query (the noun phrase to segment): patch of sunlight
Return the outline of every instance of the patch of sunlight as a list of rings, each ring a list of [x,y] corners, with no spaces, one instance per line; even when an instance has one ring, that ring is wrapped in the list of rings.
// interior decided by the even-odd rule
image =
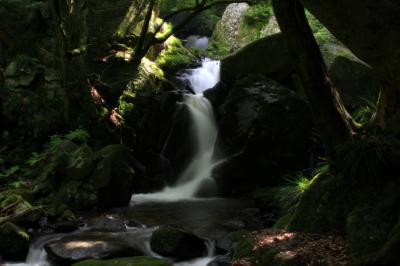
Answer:
[[[103,246],[107,244],[106,242],[102,241],[72,241],[67,243],[66,242],[65,247],[68,249],[83,248],[87,248],[99,246]]]
[[[257,250],[256,249],[268,246],[284,241],[289,241],[295,237],[297,233],[281,231],[283,232],[279,232],[272,234],[263,235],[259,237],[255,246],[253,249],[253,250]]]
[[[141,62],[141,67],[144,72],[149,75],[153,75],[158,78],[161,79],[165,78],[164,77],[164,73],[162,69],[154,62],[145,57],[144,57]]]
[[[156,34],[156,38],[160,39],[164,38],[164,37],[172,32],[173,28],[172,24],[170,23],[164,23],[160,31]]]

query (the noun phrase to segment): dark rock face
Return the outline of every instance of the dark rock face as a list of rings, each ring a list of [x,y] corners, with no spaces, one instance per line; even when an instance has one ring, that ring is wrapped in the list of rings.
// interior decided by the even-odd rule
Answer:
[[[380,82],[373,69],[369,66],[354,57],[339,55],[334,60],[330,66],[329,71],[330,76],[335,86],[339,91],[345,106],[352,110],[364,103],[362,98],[373,100],[378,98],[378,94],[380,87]]]
[[[104,148],[97,153],[102,158],[98,163],[91,177],[91,179],[97,190],[98,203],[97,203],[100,208],[107,208],[125,206],[129,204],[137,175],[133,167],[137,161],[132,156],[130,150],[123,145],[111,145]]]
[[[360,0],[354,1],[338,0],[317,1],[303,0],[301,1],[308,10],[329,29],[330,32],[352,50],[356,56],[371,65],[374,69],[378,70],[385,66],[393,65],[398,69],[400,62],[400,54],[398,51],[398,44],[400,41],[400,35],[398,34],[400,27],[398,16],[400,12],[400,3],[396,1],[386,1]]]
[[[151,237],[150,242],[151,249],[155,252],[163,256],[169,257],[173,257],[178,260],[189,260],[197,257],[201,257],[207,254],[207,248],[203,240],[196,236],[192,234],[181,229],[174,228],[170,227],[162,227],[155,231]]]
[[[193,155],[193,142],[190,137],[190,128],[188,127],[190,117],[187,107],[183,104],[184,98],[184,91],[171,91],[162,93],[150,113],[145,127],[143,133],[138,141],[138,151],[141,155],[140,157],[148,170],[148,177],[147,182],[144,186],[142,191],[153,191],[161,188],[168,184],[173,184]]]
[[[277,185],[280,176],[288,172],[308,168],[311,155],[311,146],[312,117],[307,102],[291,90],[268,78],[258,75],[250,75],[237,81],[224,102],[217,110],[219,119],[220,131],[219,141],[222,153],[229,159],[214,170],[214,176],[217,182],[219,189],[228,194],[253,190],[256,186],[269,185]]]
[[[54,242],[48,243],[45,248],[51,260],[61,265],[69,265],[75,262],[87,259],[103,259],[130,256],[136,256],[141,255],[141,252],[130,246],[124,241],[115,237],[107,235],[93,234],[95,233],[82,236],[68,236]]]
[[[228,82],[233,77],[243,74],[266,74],[278,76],[281,79],[290,76],[293,72],[293,68],[290,59],[289,52],[283,39],[282,34],[278,33],[255,41],[244,47],[233,54],[228,56],[221,61],[221,81]]]
[[[21,228],[9,222],[6,222],[0,226],[0,255],[6,260],[21,261],[25,260],[27,254],[29,249],[29,235]]]
[[[118,144],[107,146],[97,152],[93,152],[88,146],[84,145],[79,146],[71,142],[65,141],[65,145],[72,151],[67,156],[67,165],[60,166],[62,171],[60,171],[63,176],[60,179],[60,184],[55,187],[58,195],[63,199],[65,203],[77,209],[83,210],[90,209],[94,207],[107,208],[126,206],[129,204],[134,187],[139,188],[142,184],[145,173],[142,166],[132,155],[130,149],[123,145]]]

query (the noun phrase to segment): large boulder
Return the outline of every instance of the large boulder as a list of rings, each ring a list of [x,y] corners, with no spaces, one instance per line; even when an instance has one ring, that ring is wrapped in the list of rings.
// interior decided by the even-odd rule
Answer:
[[[178,260],[189,260],[197,257],[201,257],[207,255],[207,248],[203,240],[195,235],[188,232],[182,229],[175,228],[171,227],[162,227],[153,232],[151,237],[150,242],[151,249],[155,252],[163,256],[169,257],[173,257]]]
[[[369,66],[355,57],[349,54],[345,55],[335,54],[332,62],[329,67],[329,73],[332,81],[340,93],[345,106],[352,110],[353,110],[362,105],[365,104],[365,100],[375,101],[378,97],[380,86],[380,82],[374,70]]]
[[[214,171],[214,176],[217,181],[219,189],[228,194],[253,190],[256,186],[269,185],[275,185],[280,181],[279,177],[288,172],[308,168],[312,153],[311,135],[313,126],[311,113],[307,102],[294,92],[278,83],[264,76],[258,75],[251,75],[240,79],[235,83],[222,105],[217,110],[220,128],[219,137],[219,147],[228,160],[218,166]]]
[[[138,188],[141,184],[143,180],[144,170],[142,165],[136,161],[131,152],[126,146],[120,144],[110,145],[96,152],[94,152],[85,144],[79,146],[71,142],[64,141],[72,149],[65,156],[67,157],[65,161],[66,165],[59,166],[58,171],[62,178],[55,187],[58,197],[70,206],[79,209],[90,209],[94,207],[107,208],[126,206],[129,204],[134,187]]]
[[[18,261],[23,261],[26,257],[29,249],[30,241],[30,237],[28,233],[23,229],[9,222],[0,225],[0,257],[6,260]]]
[[[265,74],[291,88],[301,91],[301,89],[296,78],[294,67],[291,61],[290,55],[281,32],[273,35],[262,38],[247,45],[230,55],[221,60],[221,80],[230,86],[235,77],[248,74]],[[327,65],[332,82],[339,91],[346,106],[352,110],[365,103],[364,99],[373,100],[377,99],[380,87],[380,83],[375,71],[368,65],[357,58],[343,45],[331,43],[326,43],[320,47],[324,58]]]
[[[244,17],[250,6],[246,3],[232,3],[227,6],[219,24],[214,34],[214,38],[219,39],[223,39],[227,42],[231,43],[231,47],[234,49],[240,48],[241,44],[239,41],[239,36]]]
[[[135,183],[138,175],[134,170],[134,166],[138,164],[127,147],[123,145],[115,144],[117,145],[110,145],[104,148],[97,153],[98,158],[101,158],[93,172],[90,178],[93,183],[95,188],[97,191],[98,207],[103,208],[119,207],[128,205],[130,201]]]
[[[245,74],[264,74],[285,76],[289,76],[293,71],[289,53],[282,35],[278,33],[255,41],[245,46],[233,54],[230,55],[221,60],[221,77],[222,81],[228,82],[234,77]]]
[[[301,0],[305,7],[333,33],[335,37],[341,41],[353,51],[355,55],[370,65],[378,71],[383,69],[385,66],[392,70],[399,69],[400,63],[400,55],[397,44],[400,42],[400,36],[398,33],[400,29],[400,24],[398,19],[398,15],[400,11],[400,3],[396,1],[387,1],[361,0],[352,1],[340,0],[323,0],[317,1]]]
[[[92,234],[78,235],[71,235],[47,244],[44,246],[51,260],[60,265],[70,265],[75,262],[90,259],[103,259],[120,257],[141,255],[142,252],[131,246],[121,238],[116,237],[112,235],[106,234],[90,233]]]

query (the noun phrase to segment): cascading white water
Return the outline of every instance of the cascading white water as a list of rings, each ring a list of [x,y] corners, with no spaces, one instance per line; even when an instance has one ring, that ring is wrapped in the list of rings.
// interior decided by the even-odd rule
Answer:
[[[208,46],[209,40],[209,38],[204,36],[203,37],[199,36],[189,36],[186,41],[186,43],[185,47],[188,48],[193,48],[201,50],[206,50]]]
[[[181,76],[181,79],[188,81],[196,95],[189,94],[185,95],[184,103],[188,108],[193,125],[194,131],[193,133],[196,140],[195,147],[196,151],[192,160],[178,179],[177,183],[172,187],[165,187],[162,191],[155,193],[133,195],[133,202],[144,202],[157,200],[170,201],[174,201],[184,199],[192,199],[204,181],[214,182],[211,176],[212,170],[216,164],[215,158],[213,157],[215,144],[217,138],[218,130],[216,124],[213,110],[210,102],[203,96],[203,92],[208,89],[214,87],[219,80],[220,72],[220,62],[208,59],[204,59],[201,67],[190,70],[190,72]]]

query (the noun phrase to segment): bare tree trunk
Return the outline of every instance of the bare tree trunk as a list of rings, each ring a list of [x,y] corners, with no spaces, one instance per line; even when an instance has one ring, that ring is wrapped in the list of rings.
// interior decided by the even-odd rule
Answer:
[[[388,70],[381,71],[378,69],[376,70],[381,78],[381,89],[378,102],[377,109],[374,119],[374,123],[386,131],[399,134],[400,128],[400,86],[400,76],[393,74]],[[391,76],[387,76],[391,74]]]
[[[304,8],[297,0],[273,0],[274,11],[278,22],[289,49],[291,51],[295,68],[310,103],[315,123],[320,133],[325,146],[328,158],[332,161],[337,146],[352,139],[352,128],[350,122],[349,116],[343,104],[337,91],[333,86],[331,82],[324,62],[321,53],[310,28],[305,15]]]
[[[150,0],[146,14],[143,26],[141,30],[140,36],[138,42],[135,47],[134,56],[136,61],[140,63],[140,60],[146,55],[147,51],[145,48],[146,46],[145,41],[146,43],[146,39],[148,32],[153,11],[156,1],[157,0]]]

